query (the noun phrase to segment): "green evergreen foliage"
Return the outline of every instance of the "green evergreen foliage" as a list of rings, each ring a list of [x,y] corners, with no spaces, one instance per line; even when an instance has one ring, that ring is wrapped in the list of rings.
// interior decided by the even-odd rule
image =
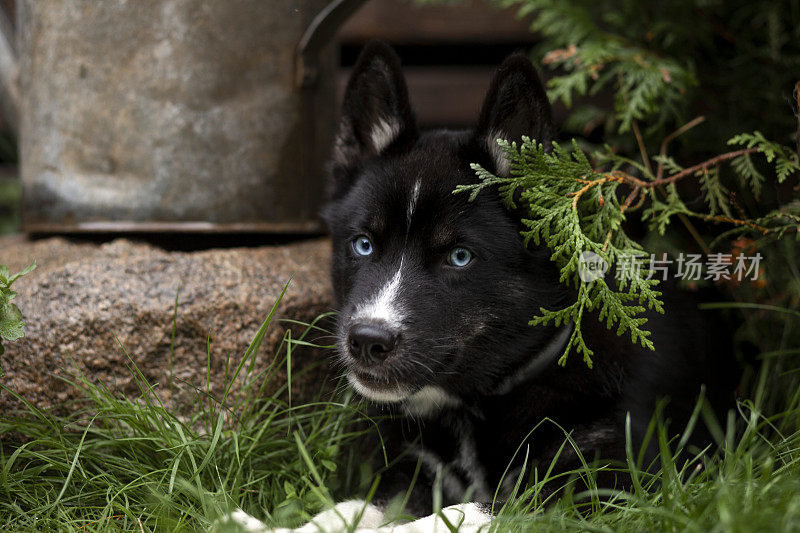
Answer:
[[[536,246],[544,244],[552,250],[551,258],[561,270],[560,281],[578,290],[576,301],[568,307],[558,310],[539,309],[541,314],[530,321],[532,325],[553,323],[558,326],[572,322],[575,326],[561,361],[565,363],[567,354],[574,347],[590,365],[593,350],[585,344],[581,331],[581,323],[584,313],[599,309],[599,320],[605,320],[609,328],[616,325],[618,334],[629,332],[632,341],[653,350],[653,344],[648,338],[649,332],[640,328],[647,320],[638,316],[648,307],[663,313],[663,304],[659,299],[660,293],[654,289],[657,280],[647,279],[648,269],[634,270],[630,279],[621,279],[618,286],[610,285],[602,278],[587,282],[581,280],[578,269],[583,252],[594,252],[611,265],[622,257],[638,257],[644,253],[642,247],[620,230],[626,215],[617,197],[617,189],[622,183],[613,177],[594,170],[583,152],[573,143],[572,150],[567,150],[555,142],[551,153],[545,152],[542,145],[524,137],[522,146],[500,140],[500,145],[510,162],[511,178],[498,178],[478,165],[472,165],[482,182],[475,185],[460,186],[455,192],[469,192],[472,200],[485,188],[497,185],[506,207],[517,208],[515,197],[517,193],[527,215],[523,222],[529,229],[523,233],[526,246],[532,241]]]
[[[494,184],[507,204],[520,197],[527,227],[525,239],[548,246],[565,282],[575,289],[575,303],[561,310],[542,310],[532,324],[572,322],[576,326],[569,344],[590,363],[593,350],[584,344],[579,327],[587,312],[598,309],[607,326],[631,335],[633,341],[652,348],[641,313],[648,307],[659,309],[658,291],[646,268],[612,285],[603,280],[584,282],[577,273],[581,254],[591,250],[617,269],[621,258],[688,252],[732,258],[759,253],[763,260],[759,279],[746,282],[717,282],[718,288],[734,290],[737,300],[785,305],[793,309],[800,305],[800,280],[797,276],[796,250],[800,227],[799,163],[800,53],[800,0],[719,3],[696,0],[663,3],[628,0],[492,0],[498,6],[515,8],[542,40],[532,53],[534,61],[553,71],[547,83],[551,100],[572,108],[563,128],[574,149],[557,148],[549,155],[531,141],[502,146],[512,164],[511,177],[502,180],[476,167],[480,185],[458,189],[474,194]],[[800,341],[794,330],[778,340],[773,332],[783,319],[750,316],[740,337],[769,352]],[[710,285],[715,280],[701,279],[691,285]]]
[[[495,186],[508,209],[522,208],[527,229],[523,234],[525,244],[546,245],[552,252],[551,258],[561,270],[560,281],[576,290],[575,302],[560,310],[539,309],[541,314],[531,320],[532,325],[573,323],[574,330],[560,361],[564,363],[572,347],[591,365],[592,349],[585,344],[580,326],[586,313],[599,309],[598,319],[619,335],[629,332],[632,342],[653,349],[642,313],[648,308],[664,313],[657,284],[646,264],[636,268],[624,263],[637,262],[646,254],[642,246],[626,234],[623,225],[634,201],[650,207],[642,210],[642,220],[663,236],[675,217],[682,216],[735,225],[726,235],[755,231],[763,239],[782,236],[791,231],[800,240],[800,201],[753,219],[734,219],[729,201],[730,192],[720,181],[720,167],[727,162],[735,169],[744,168],[740,181],[755,190],[765,178],[755,178],[751,171],[753,153],[763,153],[766,162],[774,165],[776,178],[781,183],[791,173],[800,171],[797,154],[755,133],[737,135],[728,143],[747,146],[744,151],[731,152],[686,169],[664,154],[660,159],[664,168],[674,172],[668,177],[658,177],[645,166],[615,153],[609,148],[593,156],[603,168],[595,168],[573,139],[571,151],[554,142],[552,153],[527,137],[520,146],[503,141],[499,143],[510,163],[510,178],[497,177],[479,165],[473,165],[480,183],[459,186],[454,193],[469,193],[471,201],[484,189]],[[615,283],[603,278],[585,281],[580,275],[581,258],[586,251],[596,254],[611,265],[624,268],[626,276],[617,276]],[[707,213],[689,209],[678,192],[675,182],[693,177],[698,178],[708,209]],[[658,187],[664,187],[667,194],[659,196]]]
[[[761,132],[757,131],[751,134],[743,133],[735,136],[728,141],[728,145],[743,145],[749,148],[755,148],[766,156],[768,163],[775,161],[777,182],[782,183],[789,175],[799,170],[798,155],[790,149],[768,140],[764,136]],[[744,183],[752,183],[758,180],[763,181],[763,177],[752,166],[752,161],[748,164],[744,164],[744,169],[737,165],[736,170],[741,172],[742,176],[749,180]],[[745,155],[747,159],[749,162],[749,156]],[[756,184],[751,186],[755,188]]]
[[[516,8],[520,16],[531,20],[531,30],[542,37],[542,42],[534,51],[535,59],[556,72],[549,84],[551,98],[582,108],[588,107],[606,119],[606,133],[625,133],[632,129],[633,121],[646,122],[648,131],[656,138],[695,115],[704,114],[714,118],[715,132],[693,139],[697,148],[715,151],[722,141],[740,131],[760,129],[769,137],[787,143],[796,128],[788,97],[794,88],[800,68],[800,4],[797,0],[712,2],[705,0],[682,0],[666,3],[628,0],[492,0],[499,6]],[[613,93],[613,109],[584,98],[604,91]]]

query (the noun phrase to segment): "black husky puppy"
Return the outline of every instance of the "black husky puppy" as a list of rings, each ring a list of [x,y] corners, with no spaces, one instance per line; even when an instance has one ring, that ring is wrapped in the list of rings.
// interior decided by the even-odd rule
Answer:
[[[527,324],[540,308],[562,309],[574,296],[560,281],[547,249],[524,249],[519,232],[521,222],[500,203],[498,196],[484,191],[471,203],[467,195],[452,193],[457,185],[477,182],[469,163],[477,163],[499,175],[509,173],[496,139],[519,140],[524,134],[547,144],[554,138],[550,104],[532,64],[520,54],[509,58],[498,69],[481,110],[477,128],[471,131],[418,131],[397,56],[384,43],[370,43],[361,54],[347,87],[330,169],[330,199],[323,213],[333,237],[332,280],[340,313],[338,318],[338,359],[357,393],[380,404],[393,404],[397,420],[386,423],[382,434],[394,457],[404,458],[386,474],[375,502],[381,503],[408,489],[418,463],[420,475],[407,507],[414,515],[432,513],[432,478],[441,474],[444,495],[454,505],[468,496],[475,502],[446,508],[452,521],[469,531],[491,520],[485,504],[504,479],[514,485],[527,451],[529,468],[554,462],[558,471],[580,467],[579,455],[568,445],[560,451],[567,431],[586,460],[625,460],[625,417],[630,417],[634,446],[639,446],[660,397],[670,398],[665,415],[675,433],[682,430],[703,386],[710,403],[719,410],[731,405],[733,380],[719,374],[730,362],[716,362],[719,343],[695,311],[675,290],[665,294],[667,313],[648,322],[656,352],[634,346],[627,337],[617,337],[591,316],[583,318],[584,334],[596,349],[593,370],[573,355],[564,367],[556,363],[571,334],[571,327],[532,327]],[[334,530],[360,515],[359,528],[377,528],[383,519],[379,506],[346,502],[319,516],[304,528]],[[394,531],[433,531],[439,519],[435,515],[394,528]],[[614,485],[613,477],[599,482]]]

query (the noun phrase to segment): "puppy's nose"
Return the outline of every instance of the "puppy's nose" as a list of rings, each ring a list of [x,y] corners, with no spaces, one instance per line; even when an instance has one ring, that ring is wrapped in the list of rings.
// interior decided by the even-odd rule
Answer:
[[[349,349],[352,356],[356,359],[364,363],[373,364],[378,364],[384,361],[395,348],[397,343],[397,335],[387,328],[379,325],[362,323],[354,325],[350,330],[348,335],[349,343]]]

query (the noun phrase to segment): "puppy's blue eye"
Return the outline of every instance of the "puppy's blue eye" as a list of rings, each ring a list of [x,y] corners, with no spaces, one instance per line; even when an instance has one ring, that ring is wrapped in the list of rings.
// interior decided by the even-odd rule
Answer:
[[[373,252],[373,247],[372,243],[368,237],[362,235],[355,238],[353,242],[353,249],[356,254],[362,256],[370,256]]]
[[[457,247],[452,249],[449,253],[448,258],[448,262],[451,266],[458,267],[465,267],[471,262],[472,258],[472,253],[465,248],[461,247]]]

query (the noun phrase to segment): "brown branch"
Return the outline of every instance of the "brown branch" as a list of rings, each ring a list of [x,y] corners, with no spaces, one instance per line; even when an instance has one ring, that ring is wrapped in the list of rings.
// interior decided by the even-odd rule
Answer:
[[[649,182],[650,186],[656,186],[669,184],[691,175],[699,171],[703,171],[710,167],[715,166],[727,160],[733,159],[742,155],[754,153],[759,149],[754,147],[730,152],[717,156],[699,164],[693,166],[666,178]]]
[[[700,213],[695,213],[692,215],[705,220],[715,222],[732,223],[730,224],[747,226],[753,229],[758,230],[765,234],[769,232],[768,228],[759,225],[752,221],[736,219],[725,215],[708,215]]]
[[[647,199],[647,195],[643,193],[639,195],[639,199],[636,204],[629,208],[629,210],[634,211],[640,209],[646,200]]]
[[[625,172],[617,171],[610,173],[621,178],[622,181],[633,187],[650,188],[658,187],[672,183],[698,172],[720,164],[725,161],[747,154],[755,153],[759,149],[754,147],[725,153],[683,170],[666,178],[658,179],[651,181],[645,181],[635,177]]]
[[[572,210],[577,210],[577,204],[581,196],[589,190],[594,187],[610,181],[617,181],[624,182],[624,178],[620,177],[614,173],[608,173],[604,177],[594,180],[580,179],[576,180],[585,184],[582,188],[577,191],[568,194],[568,196],[573,196],[572,205]]]
[[[661,158],[665,157],[668,144],[673,140],[687,131],[705,121],[705,116],[699,116],[685,124],[673,132],[663,139],[660,150],[660,154]],[[656,179],[662,179],[663,175],[664,167],[663,161],[659,161],[656,174]]]
[[[635,186],[631,192],[625,200],[621,208],[621,213],[628,209],[635,199],[640,192],[642,187]]]
[[[696,242],[706,254],[710,253],[710,249],[702,238],[697,230],[686,215],[678,214],[679,219]],[[644,164],[649,174],[653,176],[652,166],[646,151],[642,137],[638,128],[637,122],[633,121],[632,126]],[[662,143],[662,155],[666,154],[666,144],[679,135],[703,121],[705,118],[699,117],[685,125],[669,136]],[[647,186],[650,187],[658,187],[658,191],[666,196],[663,186],[664,180],[662,179],[663,171],[663,163],[659,162],[658,171],[654,181],[645,183],[650,183],[650,185],[642,185],[636,184],[635,187]],[[712,164],[709,160],[708,164]]]
[[[610,181],[617,181],[630,186],[632,190],[621,207],[621,212],[627,210],[639,194],[642,201],[644,197],[642,189],[656,189],[659,193],[667,195],[663,186],[717,165],[723,162],[743,155],[757,152],[758,148],[748,148],[723,154],[683,170],[666,178],[662,178],[651,181],[644,181],[622,171],[614,171],[606,173],[600,178],[591,181],[585,177],[576,180],[585,185],[580,189],[568,195],[572,197],[572,209],[576,211],[579,199],[588,191],[594,187]],[[697,214],[692,215],[702,219],[717,222],[725,222],[749,227],[766,233],[767,229],[748,220],[742,220],[720,215],[716,216]],[[706,254],[710,255],[711,251],[689,219],[685,214],[679,212],[678,217],[697,243]],[[694,120],[675,132],[673,138],[701,121],[702,117]],[[604,242],[603,249],[607,247],[611,236],[610,231]]]
[[[611,239],[612,235],[612,230],[609,230],[604,241],[604,243],[601,249],[604,253],[606,251]]]
[[[587,190],[593,186],[608,181],[619,181],[635,188],[659,188],[665,185],[672,183],[701,171],[720,164],[723,162],[743,155],[757,152],[758,148],[754,147],[722,154],[681,171],[666,178],[658,179],[651,181],[645,181],[635,177],[628,173],[621,171],[613,171],[605,174],[606,177],[598,180],[591,181],[584,179],[577,180],[589,186],[583,188]],[[583,189],[579,194],[583,194]]]
[[[649,174],[652,176],[653,174],[652,166],[648,155],[645,148],[643,138],[638,127],[637,121],[633,120],[632,123],[632,127],[638,146],[642,160]]]

